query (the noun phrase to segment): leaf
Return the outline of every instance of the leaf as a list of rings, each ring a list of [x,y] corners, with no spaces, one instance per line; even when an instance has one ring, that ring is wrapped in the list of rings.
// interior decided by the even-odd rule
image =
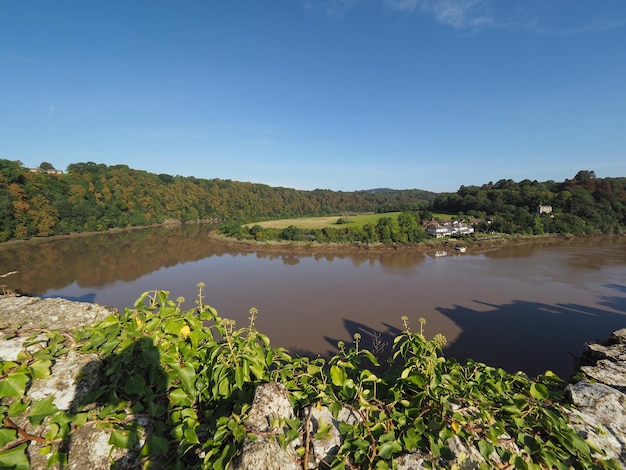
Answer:
[[[16,470],[30,470],[30,464],[26,452],[29,443],[25,443],[0,453],[0,468],[4,468]]]
[[[532,383],[530,387],[530,393],[531,397],[537,400],[544,400],[549,397],[549,392],[546,386],[542,384],[536,383]]]
[[[396,441],[387,441],[389,442],[384,442],[381,446],[379,451],[379,455],[384,459],[390,459],[394,453],[398,453],[398,452],[402,451],[402,446]]]
[[[22,371],[9,374],[7,377],[0,381],[0,397],[13,397],[20,398],[24,395],[27,384],[29,380],[29,375]]]
[[[487,441],[483,439],[481,439],[478,443],[478,447],[481,454],[485,460],[489,461],[489,457],[492,453],[494,451],[494,447]]]
[[[185,391],[189,394],[193,396],[195,395],[195,385],[196,373],[193,367],[189,364],[181,365],[172,363],[170,365],[179,379],[182,386]]]
[[[17,431],[13,429],[4,428],[0,428],[0,448],[4,447],[7,443],[11,442],[17,439]]]
[[[48,397],[44,399],[36,402],[32,406],[28,418],[31,424],[35,426],[40,424],[46,417],[51,415],[59,411],[57,407],[53,404],[54,397]]]
[[[138,396],[142,396],[144,394],[146,387],[146,381],[142,376],[138,375],[134,375],[129,379],[127,380],[124,386],[124,391],[130,395]]]
[[[182,319],[169,318],[165,323],[164,328],[165,333],[176,335],[180,334],[182,328],[186,325]]]
[[[170,400],[176,405],[183,406],[189,406],[193,403],[189,396],[184,390],[180,388],[176,388],[171,391],[169,395]]]
[[[111,435],[108,442],[109,444],[119,448],[129,449],[133,447],[137,441],[137,433],[129,430],[125,430],[111,429]]]
[[[345,369],[339,367],[335,365],[332,365],[330,371],[331,379],[333,384],[338,387],[343,387],[347,379],[347,375]]]
[[[28,408],[29,404],[30,403],[26,403],[21,400],[17,400],[9,406],[8,411],[8,416],[11,417],[15,417],[20,415]],[[1,445],[0,445],[1,448],[3,446]]]
[[[169,446],[169,441],[165,437],[154,435],[152,435],[146,443],[145,447],[150,455],[155,454],[167,454]]]
[[[235,381],[237,388],[242,389],[244,382],[244,372],[242,367],[236,367],[235,370]]]
[[[46,379],[50,377],[51,371],[52,361],[48,360],[39,360],[33,362],[30,366],[31,371],[33,379]]]

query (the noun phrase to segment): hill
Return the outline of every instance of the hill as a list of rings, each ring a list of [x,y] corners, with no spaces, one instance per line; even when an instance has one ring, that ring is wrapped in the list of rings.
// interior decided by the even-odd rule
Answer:
[[[91,162],[70,164],[66,173],[47,171],[32,171],[17,161],[0,160],[0,241],[87,231],[97,231],[111,228],[149,225],[172,221],[210,220],[214,221],[235,220],[246,222],[289,217],[335,215],[347,212],[378,212],[394,210],[415,210],[429,205],[437,194],[421,190],[400,190],[382,193],[365,191],[347,192],[316,189],[307,191],[229,180],[174,176],[132,169],[125,165],[108,166]]]

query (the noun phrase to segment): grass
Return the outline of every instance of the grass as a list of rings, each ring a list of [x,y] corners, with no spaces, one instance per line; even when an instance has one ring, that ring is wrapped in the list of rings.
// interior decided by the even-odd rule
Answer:
[[[295,226],[302,229],[320,229],[328,227],[346,227],[348,224],[338,225],[336,221],[344,216],[341,215],[333,215],[335,216],[313,217],[307,217],[266,221],[256,223],[246,224],[246,228],[258,225],[264,228],[268,228],[283,229],[290,226]],[[400,212],[392,212],[388,213],[372,213],[353,215],[349,217],[350,226],[361,226],[367,224],[375,224],[381,217],[389,217],[396,218]]]

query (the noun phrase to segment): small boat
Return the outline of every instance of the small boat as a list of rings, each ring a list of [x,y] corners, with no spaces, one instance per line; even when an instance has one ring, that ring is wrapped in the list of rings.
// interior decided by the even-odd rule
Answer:
[[[462,253],[466,252],[466,249],[468,249],[464,246],[457,246],[456,245],[455,250],[460,252]]]
[[[435,257],[440,257],[448,255],[446,251],[436,251],[434,254]]]

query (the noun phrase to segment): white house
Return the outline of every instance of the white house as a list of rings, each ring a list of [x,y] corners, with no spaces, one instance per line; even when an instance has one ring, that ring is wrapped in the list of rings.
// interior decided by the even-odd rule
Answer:
[[[430,235],[439,238],[456,234],[460,234],[465,235],[469,234],[474,233],[474,229],[472,226],[459,221],[446,222],[442,224],[440,224],[433,219],[428,224],[426,228],[426,232]]]

